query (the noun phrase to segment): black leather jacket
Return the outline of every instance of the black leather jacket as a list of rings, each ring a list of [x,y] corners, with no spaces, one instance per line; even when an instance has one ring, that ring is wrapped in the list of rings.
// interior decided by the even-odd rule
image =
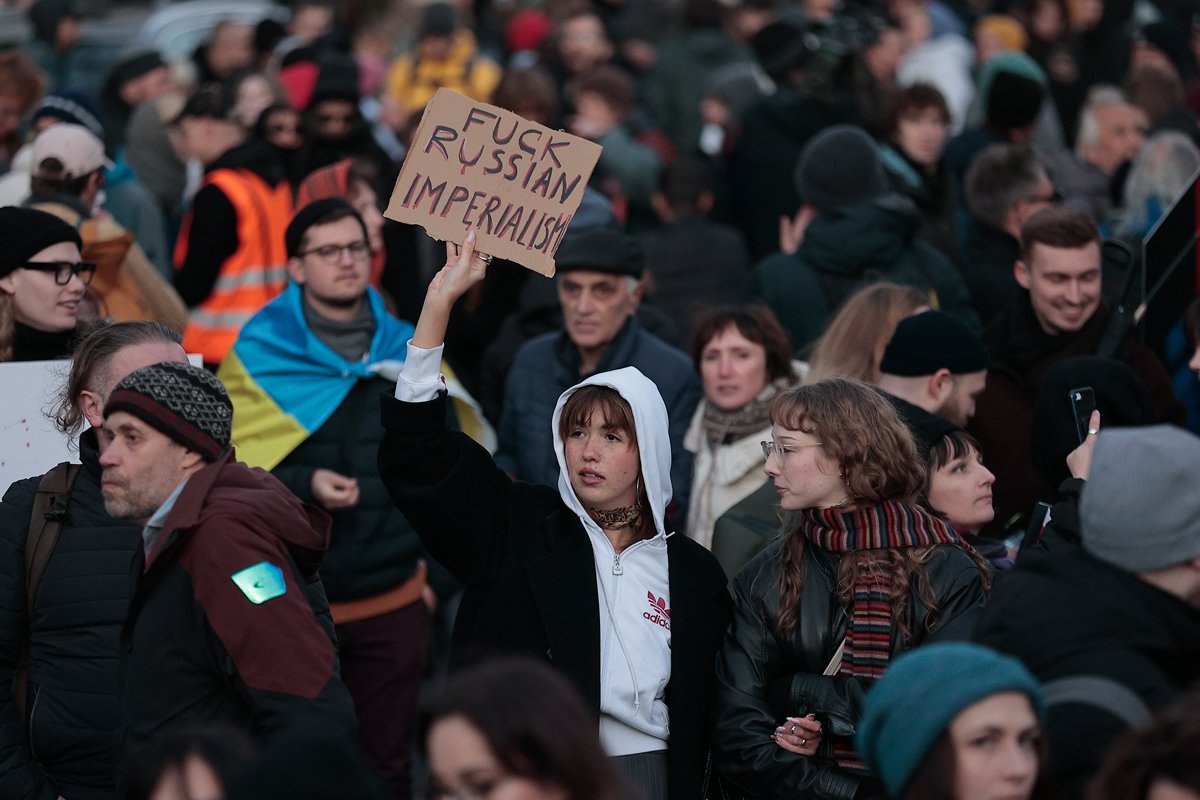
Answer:
[[[840,555],[810,545],[805,552],[805,571],[798,626],[785,638],[774,628],[779,612],[779,590],[782,542],[776,542],[757,556],[738,574],[733,591],[735,613],[718,660],[714,744],[715,758],[727,792],[735,797],[848,800],[876,795],[879,787],[838,768],[830,755],[835,737],[853,737],[867,685],[858,678],[822,675],[845,636],[849,617],[835,596]],[[911,599],[912,638],[893,637],[893,654],[932,640],[968,639],[975,614],[986,596],[982,576],[975,562],[958,546],[938,545],[925,567],[940,610],[930,626],[928,611],[913,592]],[[785,717],[814,713],[826,732],[820,753],[814,757],[796,755],[780,747],[769,737]]]

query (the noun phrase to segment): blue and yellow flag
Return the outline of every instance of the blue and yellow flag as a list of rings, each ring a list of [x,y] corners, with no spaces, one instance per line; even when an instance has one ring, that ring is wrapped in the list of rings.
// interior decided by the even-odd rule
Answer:
[[[366,358],[359,362],[349,362],[314,336],[303,315],[301,286],[293,283],[247,322],[217,372],[227,389],[234,405],[232,437],[239,459],[253,467],[274,468],[333,414],[358,380],[378,375],[394,380],[404,362],[414,325],[388,315],[381,297],[372,288],[367,290],[369,303],[378,325]]]

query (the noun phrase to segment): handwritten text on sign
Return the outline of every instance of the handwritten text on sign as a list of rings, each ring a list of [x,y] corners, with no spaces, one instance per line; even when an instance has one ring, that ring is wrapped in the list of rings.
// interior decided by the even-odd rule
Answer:
[[[443,87],[428,105],[393,191],[386,216],[397,221],[422,225],[433,237],[462,244],[469,229],[476,228],[477,250],[517,262],[544,275],[554,275],[554,255],[581,200],[587,182],[602,148],[593,142],[539,125],[501,108],[477,102]]]

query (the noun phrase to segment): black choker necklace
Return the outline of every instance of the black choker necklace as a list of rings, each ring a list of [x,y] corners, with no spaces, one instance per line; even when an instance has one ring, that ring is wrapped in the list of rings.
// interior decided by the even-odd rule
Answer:
[[[642,511],[640,501],[629,506],[612,509],[587,508],[588,513],[601,528],[607,530],[617,530],[627,527],[636,527],[640,521]]]

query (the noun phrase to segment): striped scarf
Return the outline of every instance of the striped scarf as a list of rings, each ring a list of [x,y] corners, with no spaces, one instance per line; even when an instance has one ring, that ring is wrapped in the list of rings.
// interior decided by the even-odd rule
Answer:
[[[920,508],[896,501],[885,501],[879,505],[848,511],[837,508],[811,509],[802,512],[799,529],[810,543],[825,550],[840,553],[886,550],[961,543],[961,539],[947,524]],[[890,661],[894,623],[891,611],[892,576],[886,559],[867,557],[861,560],[852,594],[852,602],[844,652],[839,675],[865,679],[872,682],[882,676]],[[835,740],[833,755],[839,766],[863,774],[870,774],[849,741]]]

